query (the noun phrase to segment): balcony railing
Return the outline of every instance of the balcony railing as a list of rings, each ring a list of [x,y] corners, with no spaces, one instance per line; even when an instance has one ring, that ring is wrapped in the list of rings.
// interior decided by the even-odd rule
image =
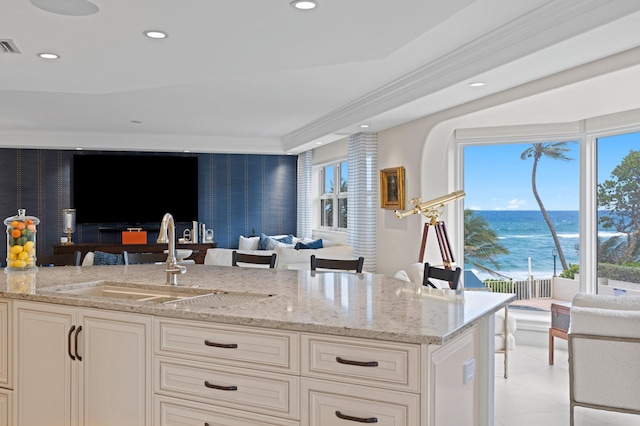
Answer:
[[[492,292],[511,293],[515,293],[517,300],[531,299],[536,298],[551,298],[553,293],[552,284],[552,279],[548,278],[546,279],[534,279],[518,281],[486,280],[485,284]]]

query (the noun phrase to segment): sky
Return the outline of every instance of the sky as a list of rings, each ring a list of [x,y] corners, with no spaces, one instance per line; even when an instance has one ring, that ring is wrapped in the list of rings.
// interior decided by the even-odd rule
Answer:
[[[464,148],[464,188],[466,195],[464,201],[464,209],[483,210],[540,210],[532,192],[531,177],[533,162],[532,157],[521,161],[520,156],[531,144],[530,143],[514,144],[484,145],[468,146]],[[555,160],[545,157],[541,158],[538,164],[536,184],[541,199],[547,210],[579,210],[579,143],[570,141],[566,146],[570,150],[564,154],[573,160],[567,161]],[[640,150],[640,132],[598,139],[598,182],[609,179],[611,171],[618,165],[631,149]]]

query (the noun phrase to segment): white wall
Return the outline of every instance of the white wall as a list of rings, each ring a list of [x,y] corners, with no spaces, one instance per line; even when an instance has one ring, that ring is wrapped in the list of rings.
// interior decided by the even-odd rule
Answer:
[[[464,105],[381,132],[378,136],[378,164],[380,169],[399,166],[405,166],[407,199],[421,197],[426,200],[444,195],[454,190],[461,189],[461,164],[457,164],[455,133],[457,129],[572,122],[640,108],[640,53],[640,49],[633,49],[605,60],[596,62]],[[422,234],[423,219],[414,215],[398,220],[391,210],[378,209],[378,259],[377,272],[390,275],[417,261]],[[462,203],[451,203],[446,207],[444,216],[455,259],[462,264]],[[441,257],[432,244],[424,260],[437,264]],[[640,112],[631,111],[637,117],[640,124]],[[430,243],[435,241],[435,235],[430,235]]]

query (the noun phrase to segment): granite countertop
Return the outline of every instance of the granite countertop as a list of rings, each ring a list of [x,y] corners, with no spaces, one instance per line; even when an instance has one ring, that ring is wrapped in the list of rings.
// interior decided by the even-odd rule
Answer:
[[[60,293],[60,288],[78,287],[83,283],[109,281],[167,288],[165,265],[130,265],[124,266],[56,267],[41,268],[31,272],[5,272],[6,281],[0,284],[0,297],[147,314],[176,318],[208,321],[226,324],[269,328],[412,343],[443,344],[465,331],[484,316],[492,314],[515,299],[515,295],[480,291],[460,291],[432,289],[378,274],[359,274],[339,272],[317,272],[200,265],[188,265],[186,274],[178,276],[179,288],[188,291],[192,288],[272,296],[221,307],[191,306],[168,302],[163,304]]]

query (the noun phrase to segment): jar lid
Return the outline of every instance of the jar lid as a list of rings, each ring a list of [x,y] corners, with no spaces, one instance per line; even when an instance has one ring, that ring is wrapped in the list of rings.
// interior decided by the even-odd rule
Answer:
[[[36,226],[40,222],[39,218],[32,216],[26,216],[26,209],[18,209],[18,214],[15,216],[9,217],[4,220],[4,224],[6,225],[10,225],[12,221],[17,221],[24,222],[28,220],[32,221]]]

